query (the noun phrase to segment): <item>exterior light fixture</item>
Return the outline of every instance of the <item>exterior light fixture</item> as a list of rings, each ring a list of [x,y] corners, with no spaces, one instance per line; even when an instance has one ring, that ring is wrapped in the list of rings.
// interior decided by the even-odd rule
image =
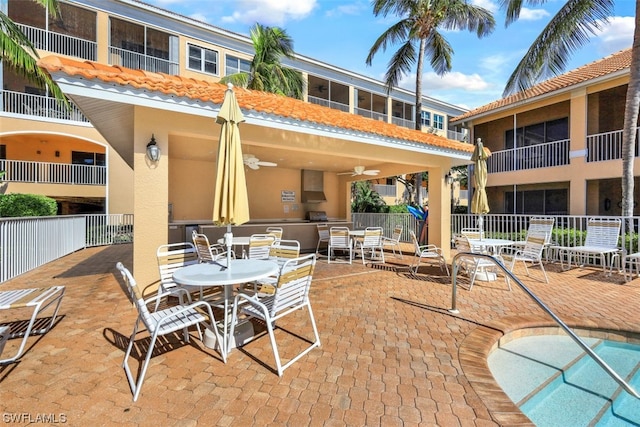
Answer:
[[[444,178],[447,185],[452,185],[453,181],[454,181],[453,177],[449,171],[445,176]]]
[[[161,155],[161,151],[157,144],[153,134],[152,133],[152,137],[146,147],[146,154],[149,160],[153,162],[158,162],[160,159]]]

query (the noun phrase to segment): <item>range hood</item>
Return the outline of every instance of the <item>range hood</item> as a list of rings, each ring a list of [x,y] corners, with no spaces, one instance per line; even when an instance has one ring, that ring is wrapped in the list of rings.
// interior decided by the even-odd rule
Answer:
[[[323,183],[324,171],[308,170],[303,169],[301,173],[301,184],[302,182],[301,201],[304,203],[318,203],[327,201],[325,194],[324,195]]]

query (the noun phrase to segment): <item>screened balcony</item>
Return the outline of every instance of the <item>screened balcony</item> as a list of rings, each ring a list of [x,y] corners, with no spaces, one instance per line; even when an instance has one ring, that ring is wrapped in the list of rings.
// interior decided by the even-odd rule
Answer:
[[[6,182],[16,182],[46,184],[97,185],[102,186],[106,185],[106,166],[73,164],[12,160],[0,160],[0,170],[3,174],[1,181]]]

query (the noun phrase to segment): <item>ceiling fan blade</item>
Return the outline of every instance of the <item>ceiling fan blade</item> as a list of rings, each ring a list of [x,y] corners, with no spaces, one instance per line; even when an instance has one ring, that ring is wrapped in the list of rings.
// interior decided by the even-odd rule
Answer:
[[[278,166],[277,165],[277,163],[262,161],[258,161],[257,164],[261,166],[274,167]]]
[[[361,173],[364,175],[370,175],[368,176],[378,175],[380,171],[378,170],[366,170]]]
[[[256,170],[258,170],[260,168],[257,162],[249,162],[245,164],[251,169]]]
[[[351,171],[347,172],[337,173],[337,175],[350,175],[354,176],[355,174]]]

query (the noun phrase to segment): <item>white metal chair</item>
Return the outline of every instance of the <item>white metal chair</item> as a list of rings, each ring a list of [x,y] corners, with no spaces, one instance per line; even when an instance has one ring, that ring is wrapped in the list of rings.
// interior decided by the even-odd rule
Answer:
[[[162,294],[169,293],[178,297],[181,304],[185,302],[182,298],[185,296],[185,290],[173,281],[173,273],[178,269],[190,265],[199,263],[199,257],[195,247],[191,242],[184,242],[182,243],[177,243],[160,245],[157,249],[156,254],[160,279],[158,293]],[[155,310],[159,308],[160,298],[156,302]],[[191,301],[190,295],[186,291],[187,301]]]
[[[330,238],[329,228],[327,224],[316,224],[318,235],[318,240],[316,250],[316,255],[319,256],[319,252],[320,246],[323,243],[329,244]]]
[[[280,240],[275,242],[270,246],[269,260],[276,262],[280,266],[284,265],[288,260],[298,258],[300,255],[300,243],[296,240]],[[278,275],[259,280],[255,283],[254,292],[262,295],[267,294],[273,294],[278,279]]]
[[[606,256],[609,256],[611,264],[615,258],[620,262],[626,254],[625,250],[617,245],[620,235],[621,219],[603,219],[589,218],[587,224],[586,236],[583,245],[572,247],[559,247],[558,249],[568,255],[568,268],[571,268],[574,256],[576,259],[576,264],[585,265],[588,257],[598,257],[605,273],[607,268]],[[561,269],[565,269],[564,264]],[[563,256],[560,261],[563,262]],[[610,265],[610,269],[614,266]]]
[[[226,257],[227,254],[225,246],[217,243],[212,245],[205,234],[199,233],[195,230],[192,231],[192,239],[198,255],[200,262],[212,262],[218,259]],[[232,258],[236,258],[232,250],[231,254]]]
[[[138,399],[151,356],[158,337],[170,334],[182,330],[184,335],[184,339],[187,343],[190,338],[188,328],[196,325],[202,339],[199,323],[206,323],[215,334],[217,343],[222,343],[210,305],[203,301],[194,302],[188,305],[179,305],[153,312],[149,311],[148,304],[165,297],[170,293],[161,293],[145,301],[130,271],[119,262],[115,265],[121,273],[129,291],[131,297],[138,311],[138,315],[124,356],[123,367],[133,394],[133,402]],[[150,339],[144,360],[141,364],[137,380],[133,375],[128,363],[141,323],[150,335]],[[225,352],[220,348],[220,354],[226,364],[226,358]]]
[[[468,239],[480,239],[485,237],[484,230],[482,230],[478,228],[463,228],[460,233],[460,234],[464,236]]]
[[[336,226],[337,227],[331,227],[329,231],[328,256],[328,263],[332,263],[332,257],[335,257],[334,262],[352,263],[353,253],[353,244],[349,232],[349,228]],[[335,254],[336,250],[348,252],[348,261],[339,261]]]
[[[551,245],[551,241],[553,233],[553,229],[555,222],[555,218],[551,217],[530,217],[529,224],[527,229],[527,233],[524,240],[514,242],[513,245],[516,250],[523,248],[526,242],[526,238],[530,233],[537,234],[545,234],[545,244],[544,250],[548,249]]]
[[[271,247],[276,240],[275,236],[271,234],[254,234],[250,236],[248,252],[248,259],[268,259],[270,254]]]
[[[478,273],[485,275],[487,279],[496,280],[498,268],[494,262],[484,257],[475,257],[472,255],[459,258],[459,262],[464,271],[470,276],[470,283],[469,290],[471,290],[477,277]],[[462,235],[459,235],[455,237],[455,244],[456,248],[459,253],[474,253],[467,237]],[[507,284],[510,291],[511,289],[510,281],[505,277],[505,281]],[[498,254],[493,256],[502,262],[502,257]]]
[[[281,227],[275,227],[271,226],[266,228],[266,233],[274,235],[277,241],[283,238],[283,228]]]
[[[516,262],[520,262],[524,265],[527,276],[530,276],[527,264],[535,265],[539,265],[545,279],[545,283],[549,283],[544,267],[542,258],[547,240],[547,234],[539,232],[529,232],[523,248],[510,255],[502,254],[503,259],[506,261],[510,261],[509,269],[513,272]]]
[[[424,262],[430,262],[438,265],[441,271],[446,271],[448,277],[450,275],[447,263],[442,251],[442,249],[432,244],[420,245],[414,230],[408,230],[415,248],[414,261],[411,266],[413,273],[416,274],[418,270],[419,265]]]
[[[392,249],[394,256],[397,257],[396,252],[396,248],[398,249],[398,253],[401,259],[403,259],[402,251],[400,245],[400,240],[403,230],[403,226],[398,224],[394,228],[392,235],[392,237],[383,236],[383,247],[389,247]]]
[[[283,371],[314,348],[321,345],[319,336],[309,299],[309,292],[316,261],[315,254],[310,254],[305,256],[289,260],[281,268],[275,292],[271,295],[261,297],[242,293],[235,295],[230,335],[233,336],[235,328],[238,322],[238,314],[242,313],[249,318],[257,318],[265,323],[272,347],[279,377],[283,375]],[[278,351],[274,330],[276,322],[288,315],[296,312],[303,308],[307,308],[314,335],[314,341],[297,355],[283,364]]]
[[[383,231],[382,227],[367,227],[362,238],[356,241],[356,250],[360,251],[363,265],[366,263],[366,253],[370,254],[369,262],[376,263],[384,263],[383,236]]]

